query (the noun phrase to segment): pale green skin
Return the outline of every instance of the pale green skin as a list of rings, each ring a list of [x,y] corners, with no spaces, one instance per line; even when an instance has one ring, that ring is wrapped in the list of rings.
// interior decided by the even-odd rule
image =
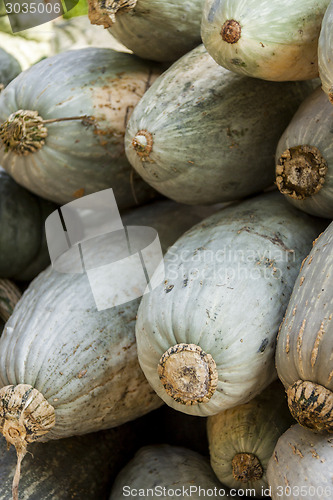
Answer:
[[[179,202],[190,204],[207,204],[238,199],[260,191],[274,182],[274,172],[273,157],[279,137],[304,99],[315,87],[313,82],[270,83],[238,76],[218,66],[202,45],[184,56],[155,81],[136,107],[127,126],[125,140],[126,154],[132,165],[144,180],[161,193]],[[132,141],[141,129],[152,133],[153,145],[149,157],[139,157]]]
[[[134,9],[128,12],[119,11],[116,15],[116,20],[109,31],[114,37],[137,55],[143,58],[158,61],[174,61],[201,43],[200,32],[200,25],[204,0],[138,0]]]
[[[191,450],[184,448],[165,445],[156,445],[143,447],[137,452],[135,456],[120,473],[116,479],[110,496],[110,500],[121,500],[124,498],[123,489],[126,486],[137,490],[137,496],[141,488],[144,491],[158,487],[168,490],[176,490],[175,495],[162,496],[162,498],[169,498],[172,500],[179,498],[186,498],[182,495],[177,495],[177,490],[183,488],[189,492],[191,487],[200,487],[204,490],[214,490],[216,487],[216,494],[209,497],[215,499],[228,497],[226,495],[218,495],[219,490],[223,490],[228,491],[217,479],[209,465],[208,460],[197,453]],[[203,497],[192,490],[191,498],[198,500]],[[154,494],[150,491],[149,498],[161,498],[160,494]],[[148,494],[140,496],[144,498],[148,498]],[[232,496],[238,500],[239,496]]]
[[[125,156],[123,141],[125,127],[123,121],[119,119],[119,107],[130,114],[134,101],[135,105],[144,91],[153,71],[151,64],[141,61],[133,55],[121,53],[108,49],[90,47],[57,55],[42,61],[19,75],[0,95],[0,123],[4,122],[12,113],[21,109],[37,111],[44,120],[69,117],[91,116],[95,118],[93,125],[85,125],[80,119],[47,124],[48,135],[42,148],[25,156],[21,156],[12,151],[6,152],[0,140],[0,165],[20,184],[41,197],[63,204],[76,199],[76,191],[84,190],[85,195],[108,188],[113,188],[119,208],[127,208],[147,201],[155,195],[152,191],[137,175],[132,179],[132,169]]]
[[[219,64],[237,73],[267,80],[278,81],[303,80],[314,78],[318,76],[318,59],[317,52],[318,40],[322,18],[330,0],[264,0],[260,1],[254,0],[205,0],[201,29],[202,40],[210,54]],[[222,39],[220,32],[224,23],[229,20],[236,20],[241,26],[241,38],[235,43],[228,43]]]
[[[0,49],[0,82],[4,87],[20,73],[21,69],[20,65],[16,59],[10,54],[1,48]]]
[[[325,387],[329,390],[333,391],[332,373],[333,369],[332,357],[333,339],[333,223],[331,223],[315,244],[298,275],[278,338],[276,353],[276,364],[278,375],[286,389],[299,380],[310,381]],[[299,334],[302,327],[303,333],[300,341]]]
[[[266,475],[267,465],[278,439],[287,429],[293,421],[288,409],[283,386],[278,382],[274,382],[259,395],[251,400],[250,402],[222,412],[207,419],[207,427],[210,451],[211,466],[220,481],[230,488],[250,489],[255,491],[256,497],[263,497],[262,492],[268,488],[268,484]],[[260,479],[241,482],[233,477],[232,460],[238,453],[250,453],[255,455],[259,460],[263,470],[263,475]]]
[[[315,498],[319,500],[323,500],[332,497],[332,473],[333,459],[332,434],[318,434],[304,428],[298,424],[293,426],[282,435],[278,441],[273,454],[269,462],[267,471],[268,481],[271,487],[271,496],[273,500],[286,500],[291,498],[294,500],[311,500]]]
[[[321,28],[318,45],[318,57],[319,75],[322,82],[322,88],[327,95],[331,94],[331,100],[333,96],[333,62],[332,58],[333,44],[333,1],[330,2],[323,18]]]
[[[23,384],[29,384],[42,393],[55,410],[56,424],[42,440],[56,439],[113,427],[134,419],[163,404],[146,380],[139,366],[135,338],[135,321],[140,298],[110,309],[97,311],[86,274],[61,274],[49,267],[30,284],[7,323],[0,341],[0,386]],[[185,216],[183,217],[184,208],[169,201],[159,203],[138,208],[122,218],[124,225],[146,225],[154,227],[159,233],[161,244],[164,251],[187,229],[206,215],[207,209],[185,207]],[[94,256],[105,257],[105,247],[93,248]],[[120,266],[120,279],[126,279],[124,269]]]
[[[260,196],[226,208],[191,229],[170,248],[165,257],[165,282],[143,297],[138,312],[136,328],[139,362],[150,384],[165,402],[177,410],[193,415],[208,416],[249,401],[263,390],[276,376],[274,358],[276,337],[301,263],[322,227],[321,221],[306,215],[290,206],[279,193],[275,192]],[[176,401],[165,391],[157,371],[161,356],[171,347],[181,343],[195,344],[215,359],[218,376],[217,388],[208,402],[185,405]]]
[[[333,218],[333,153],[332,130],[333,108],[322,89],[318,88],[304,101],[296,113],[280,139],[276,151],[276,164],[282,153],[292,147],[302,145],[314,146],[319,149],[322,156],[326,161],[328,165],[328,169],[325,178],[325,182],[322,187],[317,193],[302,200],[298,200],[286,195],[286,199],[296,207],[301,210],[310,214],[331,219]]]

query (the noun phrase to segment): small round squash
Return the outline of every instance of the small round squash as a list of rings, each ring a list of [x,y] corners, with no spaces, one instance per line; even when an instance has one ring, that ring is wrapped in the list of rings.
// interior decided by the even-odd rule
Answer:
[[[211,56],[220,64],[226,68],[237,73],[267,80],[278,81],[303,80],[314,78],[318,76],[318,59],[317,50],[322,18],[330,0],[260,0],[205,0],[201,30],[202,40]]]
[[[321,500],[332,498],[333,490],[332,476],[333,458],[333,437],[326,434],[319,434],[303,428],[299,425],[294,425],[281,436],[278,441],[273,454],[269,462],[267,472],[268,481],[270,486],[270,493],[273,500],[314,500],[312,499]]]
[[[324,233],[316,240],[310,253],[303,263],[295,284],[288,306],[285,317],[281,325],[276,350],[276,365],[279,377],[283,383],[287,392],[289,408],[294,417],[300,424],[313,430],[333,432],[333,361],[332,357],[333,343],[333,223],[331,223]]]

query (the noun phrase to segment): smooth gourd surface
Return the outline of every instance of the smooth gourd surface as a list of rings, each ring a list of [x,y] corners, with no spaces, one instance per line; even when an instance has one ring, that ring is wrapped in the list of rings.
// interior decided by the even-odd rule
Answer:
[[[0,49],[0,85],[3,85],[4,87],[20,73],[21,69],[20,65],[16,59],[10,54],[1,48]]]
[[[319,75],[322,82],[322,88],[333,104],[333,62],[332,58],[333,42],[333,2],[330,1],[322,21],[321,30],[318,45],[318,57]]]
[[[271,490],[271,495],[273,500],[293,498],[295,500],[310,500],[314,498],[323,499],[332,497],[332,479],[331,474],[333,462],[333,440],[332,435],[316,433],[304,428],[297,424],[293,426],[281,436],[277,443],[273,454],[268,465],[267,475]]]
[[[193,204],[203,203],[207,204],[238,199],[257,192],[273,183],[273,157],[279,138],[303,99],[315,88],[312,82],[267,83],[259,80],[241,77],[217,65],[202,45],[184,56],[157,79],[135,108],[127,127],[125,139],[126,153],[131,164],[145,181],[161,193],[179,202]],[[141,132],[151,135],[151,151],[145,155],[136,143]]]
[[[165,257],[165,282],[143,297],[139,308],[136,327],[136,334],[140,364],[149,382],[158,394],[167,404],[184,413],[207,416],[246,402],[261,392],[276,376],[274,357],[276,336],[303,258],[308,252],[314,239],[321,231],[321,222],[291,207],[278,192],[263,195],[229,207],[206,219],[191,229],[170,248]],[[171,347],[181,343],[198,345],[215,360],[218,377],[217,388],[208,402],[189,405],[181,404],[166,393],[158,374],[158,366],[162,355]]]
[[[133,176],[131,167],[125,157],[123,139],[127,119],[153,77],[153,70],[150,64],[141,61],[133,55],[116,52],[110,49],[88,47],[80,50],[66,52],[42,61],[19,75],[0,95],[0,123],[5,122],[11,114],[19,110],[35,110],[43,120],[70,118],[76,119],[46,124],[47,136],[41,149],[24,156],[5,148],[1,140],[0,157],[1,164],[17,182],[38,195],[59,203],[65,203],[80,197],[109,187],[113,188],[119,208],[125,208],[149,200],[152,196],[152,190],[137,176]]]
[[[264,0],[258,2],[254,0],[205,0],[201,30],[202,40],[211,56],[221,65],[237,73],[267,80],[278,81],[303,80],[318,77],[318,40],[322,18],[329,3],[329,0]],[[229,21],[236,21],[238,34],[235,38],[226,24]]]

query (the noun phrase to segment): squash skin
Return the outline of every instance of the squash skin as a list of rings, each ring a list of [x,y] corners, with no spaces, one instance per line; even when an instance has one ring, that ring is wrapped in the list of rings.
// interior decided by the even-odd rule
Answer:
[[[318,434],[303,428],[298,424],[293,426],[282,435],[278,441],[273,454],[269,462],[267,473],[268,479],[271,489],[271,495],[273,500],[293,498],[293,500],[299,500],[303,499],[308,500],[315,498],[319,500],[332,497],[332,482],[331,475],[327,472],[331,470],[333,458],[332,437],[326,434]],[[288,485],[290,489],[286,489]],[[287,493],[291,492],[291,496]]]
[[[333,42],[333,37],[332,33],[333,29],[333,2],[330,1],[323,18],[321,28],[318,45],[318,57],[319,75],[322,82],[322,88],[327,95],[331,103],[333,104],[333,65],[331,57]]]
[[[0,340],[0,383],[2,387],[7,385],[28,384],[41,392],[55,410],[56,424],[41,440],[56,439],[113,427],[134,419],[160,406],[162,402],[148,384],[139,366],[135,338],[135,321],[140,298],[108,310],[97,311],[86,274],[79,275],[60,274],[49,267],[31,283],[7,324]],[[214,208],[177,206],[172,202],[166,201],[151,205],[147,205],[123,216],[124,225],[151,225],[159,232],[164,250],[195,221],[201,220],[208,212],[213,213]],[[170,220],[175,221],[170,227]]]
[[[161,0],[137,0],[133,9],[126,12],[120,10],[115,15],[115,23],[107,15],[103,15],[101,22],[97,19],[100,17],[100,1],[89,0],[89,16],[93,24],[102,24],[109,29],[112,36],[139,56],[143,58],[163,62],[174,61],[201,43],[200,32],[200,27],[203,4],[203,0],[185,0],[181,2],[174,0],[165,1]],[[98,12],[97,17],[95,11],[96,7]]]
[[[116,479],[110,496],[110,500],[119,500],[123,498],[123,488],[126,486],[139,491],[140,489],[147,490],[158,486],[167,490],[175,490],[184,488],[189,491],[191,486],[208,490],[215,490],[215,494],[209,496],[212,498],[222,498],[228,496],[222,494],[219,496],[218,491],[225,488],[219,483],[209,465],[208,460],[195,452],[184,448],[165,445],[156,445],[154,446],[146,446],[140,449],[133,458],[120,473]],[[192,491],[191,498],[197,499],[201,498],[198,492]],[[173,495],[169,494],[167,498],[175,499],[182,495]],[[153,495],[149,494],[150,498],[157,498],[162,495],[157,494]],[[235,496],[236,499],[239,500],[239,496]]]
[[[274,356],[276,336],[302,260],[307,253],[313,239],[320,231],[322,222],[290,207],[277,192],[272,192],[226,208],[191,229],[171,247],[165,257],[165,283],[142,298],[138,313],[136,328],[139,361],[148,381],[162,399],[175,409],[193,415],[208,416],[249,401],[258,394],[275,379]],[[161,357],[170,347],[183,344],[196,344],[215,361],[218,375],[217,388],[208,402],[196,404],[178,402],[166,393],[158,374]]]
[[[229,488],[254,489],[256,496],[262,497],[262,491],[268,488],[266,473],[268,463],[278,439],[287,429],[293,421],[288,409],[283,387],[277,380],[269,386],[261,393],[246,404],[228,410],[207,418],[207,428],[210,450],[211,465],[219,480]],[[259,460],[262,476],[255,479],[241,480],[234,478],[232,462],[236,454],[252,454]]]
[[[0,167],[0,278],[14,278],[20,280],[31,280],[48,265],[50,261],[46,244],[44,222],[48,215],[56,209],[56,205],[52,203],[37,197],[19,185]]]
[[[298,0],[291,2],[287,0],[264,0],[259,3],[254,0],[205,0],[201,29],[202,40],[211,56],[220,64],[226,68],[237,73],[262,79],[274,81],[281,81],[304,80],[318,77],[318,61],[317,50],[322,18],[330,0]],[[227,41],[220,35],[226,22],[232,20],[239,23],[241,32],[240,39]]]
[[[304,145],[317,148],[322,157],[326,162],[328,167],[324,177],[324,182],[319,191],[314,194],[301,199],[296,199],[292,196],[286,195],[287,200],[299,209],[304,211],[310,214],[331,219],[333,218],[333,154],[331,144],[332,132],[331,127],[331,123],[333,116],[333,111],[331,105],[322,89],[318,88],[310,95],[305,100],[301,105],[288,126],[282,135],[279,141],[276,152],[276,164],[278,165],[281,155],[287,150],[292,147]],[[279,174],[277,165],[276,172],[276,176],[278,181]]]
[[[131,164],[144,180],[161,193],[178,202],[190,204],[207,204],[239,199],[262,190],[274,182],[272,159],[279,138],[301,102],[315,87],[313,82],[270,83],[238,76],[217,65],[202,45],[184,56],[156,80],[135,109],[128,124],[125,137],[126,154]],[[151,135],[152,150],[147,154],[140,151],[135,142],[140,130]]]
[[[119,208],[123,209],[152,199],[156,194],[140,178],[132,177],[132,170],[125,156],[123,142],[126,120],[133,108],[156,75],[151,64],[141,61],[134,56],[107,49],[89,47],[60,54],[42,61],[20,75],[0,94],[0,123],[5,122],[11,114],[21,109],[26,110],[37,111],[43,120],[82,117],[86,118],[46,124],[47,137],[43,146],[38,150],[25,156],[21,156],[10,150],[6,153],[3,143],[0,152],[0,162],[7,172],[20,184],[38,195],[61,204],[71,201],[82,194],[86,195],[109,187],[113,188]]]
[[[1,85],[4,87],[18,75],[21,71],[21,67],[17,60],[10,54],[1,48],[0,49],[0,91],[1,89]]]
[[[320,389],[325,388],[332,397],[333,389],[333,383],[332,379],[333,369],[331,355],[332,351],[333,313],[333,290],[332,283],[333,261],[333,223],[331,223],[324,233],[317,239],[312,250],[304,261],[296,281],[278,337],[276,352],[276,364],[278,375],[288,393],[291,387],[298,381],[311,382]],[[325,414],[321,415],[319,405],[316,412],[314,408],[313,414],[308,414],[306,407],[302,408],[293,407],[296,402],[289,394],[289,407],[301,425],[314,429],[333,432],[333,411],[327,408]]]

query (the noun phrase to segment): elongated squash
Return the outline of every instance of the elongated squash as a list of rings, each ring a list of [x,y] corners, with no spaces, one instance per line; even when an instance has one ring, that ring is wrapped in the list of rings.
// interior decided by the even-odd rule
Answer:
[[[331,0],[324,15],[322,22],[318,46],[318,57],[319,75],[322,82],[322,88],[333,105],[333,62],[331,57],[333,46],[333,3]]]
[[[287,200],[299,209],[311,214],[332,219],[333,215],[333,154],[331,145],[333,109],[322,89],[318,87],[302,104],[283,134],[278,144],[276,154],[276,183],[280,191],[285,195]]]
[[[277,192],[272,192],[226,208],[191,229],[170,248],[165,257],[165,282],[143,297],[139,308],[136,327],[139,361],[148,381],[162,399],[169,405],[178,410],[189,414],[207,416],[249,401],[263,390],[276,376],[274,361],[276,335],[285,310],[302,260],[307,253],[313,239],[320,231],[321,221],[306,215],[290,206]]]
[[[177,499],[175,498],[190,496],[195,499],[202,498],[203,492],[215,499],[227,497],[227,490],[219,483],[209,465],[208,460],[197,453],[185,448],[162,445],[147,446],[139,450],[135,456],[119,474],[112,489],[110,500],[120,500],[129,495],[133,498],[139,496],[146,498],[158,498],[162,495],[166,498]],[[235,496],[236,500],[240,498]]]
[[[273,454],[268,465],[267,475],[270,486],[270,494],[273,500],[286,500],[291,498],[294,500],[311,500],[314,498],[321,500],[332,497],[333,489],[331,472],[333,464],[333,437],[326,434],[318,434],[303,428],[299,425],[294,425],[282,435],[278,441]]]
[[[45,220],[50,213],[56,209],[56,205],[34,195],[19,185],[0,167],[0,278],[13,278],[21,280],[31,280],[50,263],[45,237]]]
[[[0,341],[0,428],[8,442],[16,447],[20,464],[29,443],[39,440],[57,439],[113,427],[142,415],[163,404],[145,379],[138,362],[135,338],[135,321],[140,298],[106,310],[97,311],[86,274],[61,274],[50,267],[36,278],[30,285],[7,323]],[[208,213],[212,213],[213,208],[183,207],[167,200],[153,205],[148,205],[123,216],[123,223],[129,225],[152,225],[159,233],[164,250],[189,227]],[[103,257],[106,249],[98,246],[90,251]],[[114,277],[116,283],[123,278],[123,268],[119,268],[119,277]],[[101,293],[104,285],[100,283]]]
[[[191,204],[206,204],[238,199],[257,192],[273,183],[274,171],[272,160],[278,140],[300,103],[313,89],[313,83],[271,83],[240,77],[218,66],[202,45],[179,60],[156,81],[142,99],[134,111],[128,124],[125,138],[126,154],[132,165],[144,180],[161,193],[179,202]]]
[[[267,497],[268,484],[266,474],[267,466],[278,439],[294,421],[289,412],[282,383],[275,381],[260,394],[247,403],[222,412],[207,419],[207,427],[209,443],[211,465],[219,480],[228,487],[237,489],[254,491],[256,497]]]
[[[66,52],[42,61],[18,76],[0,95],[0,163],[17,182],[38,195],[59,203],[65,203],[83,195],[92,193],[109,187],[113,188],[119,208],[126,208],[151,199],[155,193],[139,178],[133,177],[132,170],[125,156],[123,141],[126,123],[134,107],[156,75],[150,63],[143,62],[131,55],[100,48],[86,48],[79,50]]]
[[[130,49],[137,55],[143,58],[158,61],[174,61],[193,48],[201,43],[200,32],[200,26],[203,4],[203,0],[184,0],[180,2],[176,0],[112,0],[106,4],[99,0],[89,0],[89,18],[93,24],[98,24],[110,29],[110,33],[124,45]]]
[[[321,23],[323,17],[330,0],[263,0],[259,2],[254,0],[205,0],[201,31],[202,40],[211,56],[221,65],[237,73],[267,80],[278,81],[303,80],[318,77],[318,57],[317,52]]]
[[[17,60],[10,54],[1,48],[0,49],[0,91],[12,80],[21,72],[21,67]]]
[[[332,358],[333,336],[333,222],[315,243],[313,248],[301,267],[280,331],[277,344],[276,359],[276,365],[279,377],[283,383],[287,392],[290,411],[300,424],[314,430],[333,432],[333,362]]]

